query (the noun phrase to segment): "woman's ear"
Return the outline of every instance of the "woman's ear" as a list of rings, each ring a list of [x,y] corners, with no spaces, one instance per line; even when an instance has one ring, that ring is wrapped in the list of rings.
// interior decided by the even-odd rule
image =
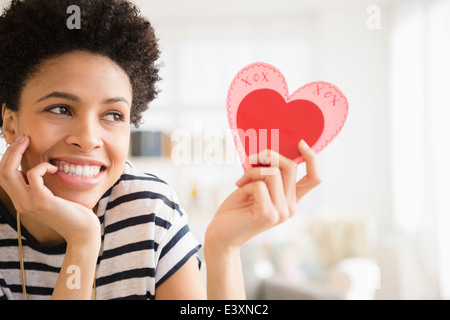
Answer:
[[[15,141],[17,134],[16,130],[17,112],[14,111],[6,107],[6,103],[3,103],[2,108],[2,117],[3,121],[2,130],[3,136],[7,144],[11,144]]]

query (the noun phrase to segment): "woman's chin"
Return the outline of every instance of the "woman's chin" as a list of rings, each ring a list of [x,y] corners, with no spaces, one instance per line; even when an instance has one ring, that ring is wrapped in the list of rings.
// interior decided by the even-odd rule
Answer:
[[[55,196],[59,197],[71,202],[77,203],[91,210],[95,209],[94,208],[97,204],[103,193],[101,195],[99,192],[95,192],[91,190],[81,191],[77,191],[63,192],[62,193],[60,189],[59,191],[52,191]]]
[[[55,175],[45,179],[44,183],[56,197],[59,197],[69,201],[77,203],[91,210],[93,210],[97,204],[102,195],[106,192],[108,188],[100,183],[95,184],[87,186],[81,187],[77,185],[72,186],[60,181],[59,177]]]

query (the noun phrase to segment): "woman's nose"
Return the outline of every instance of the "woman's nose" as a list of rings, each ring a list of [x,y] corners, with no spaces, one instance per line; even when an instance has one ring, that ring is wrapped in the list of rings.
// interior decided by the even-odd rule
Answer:
[[[97,119],[85,119],[79,119],[73,123],[70,129],[69,128],[70,132],[66,139],[66,143],[76,148],[80,151],[85,152],[89,152],[102,147],[103,145],[103,141],[101,138],[101,129]]]

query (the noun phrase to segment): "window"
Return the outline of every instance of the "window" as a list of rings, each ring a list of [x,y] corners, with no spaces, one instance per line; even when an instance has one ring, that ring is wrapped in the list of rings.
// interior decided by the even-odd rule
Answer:
[[[414,239],[414,244],[421,266],[416,269],[420,271],[416,282],[421,280],[427,287],[415,287],[415,297],[420,297],[437,284],[439,295],[447,300],[450,296],[450,254],[448,248],[450,241],[450,155],[450,104],[448,100],[450,67],[450,1],[444,0],[435,1],[412,1],[396,7],[393,28],[391,36],[391,126],[392,148],[393,210],[393,224],[395,228]]]

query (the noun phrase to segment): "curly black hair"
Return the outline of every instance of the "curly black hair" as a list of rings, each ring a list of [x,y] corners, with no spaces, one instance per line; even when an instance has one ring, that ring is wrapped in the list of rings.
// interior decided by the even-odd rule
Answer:
[[[148,109],[148,105],[157,95],[156,82],[160,79],[158,75],[159,68],[156,62],[159,57],[158,41],[150,22],[140,14],[139,9],[132,3],[126,0],[12,0],[10,6],[6,8],[0,18],[0,104],[6,103],[7,108],[16,111],[20,108],[20,96],[27,82],[32,79],[41,64],[56,56],[76,50],[82,50],[106,56],[119,65],[129,76],[133,92],[133,98],[131,112],[131,123],[138,127],[144,111]],[[72,14],[67,12],[70,5],[79,6],[81,14],[81,29],[69,29],[66,22]],[[0,127],[4,124],[0,115]]]

